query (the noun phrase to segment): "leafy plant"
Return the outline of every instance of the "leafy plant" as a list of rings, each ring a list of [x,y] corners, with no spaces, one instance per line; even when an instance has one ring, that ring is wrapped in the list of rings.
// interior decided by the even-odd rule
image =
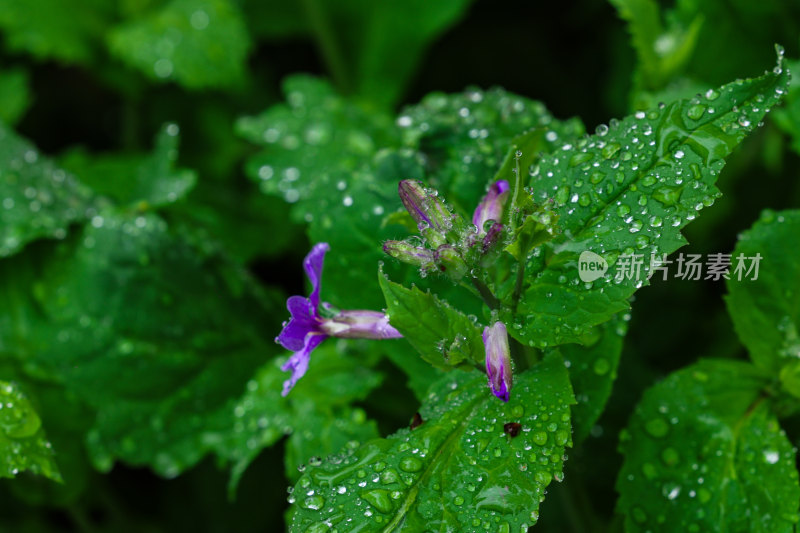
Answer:
[[[609,42],[630,40],[635,57],[609,46],[608,80],[574,60],[589,93],[629,95],[625,109],[596,111],[607,123],[558,118],[540,101],[498,87],[445,92],[422,76],[464,55],[460,31],[507,57],[513,40],[493,37],[485,5],[462,0],[423,2],[180,0],[51,2],[0,0],[0,478],[0,529],[21,531],[79,530],[374,531],[794,531],[800,518],[796,445],[800,432],[800,270],[797,160],[799,134],[795,5],[680,0],[664,10],[655,0],[612,0],[602,9],[579,2],[592,27],[615,32]],[[515,57],[513,66],[551,86],[570,84],[566,71],[522,67]],[[312,74],[286,74],[303,55],[313,55]],[[774,40],[790,45],[762,75]],[[567,95],[551,109],[576,109],[577,101]],[[69,96],[57,101],[53,85]]]

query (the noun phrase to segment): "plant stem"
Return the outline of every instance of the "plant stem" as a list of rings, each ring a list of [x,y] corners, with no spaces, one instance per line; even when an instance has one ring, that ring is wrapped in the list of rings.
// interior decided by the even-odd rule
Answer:
[[[519,301],[520,300],[523,288],[526,259],[524,257],[519,263],[516,279],[515,285],[512,297],[512,312],[516,314]]]
[[[514,192],[509,210],[510,234],[514,235],[516,228],[516,216],[518,208],[517,205],[520,186],[521,182],[520,173],[520,157],[515,151],[515,167],[514,171],[515,177],[515,181]]]
[[[303,4],[309,24],[326,65],[340,91],[346,95],[352,91],[351,82],[345,59],[327,15],[319,0],[303,0]]]
[[[493,310],[499,308],[500,302],[497,298],[491,291],[486,284],[477,278],[472,276],[471,281],[472,283],[479,293],[481,297],[489,308]]]

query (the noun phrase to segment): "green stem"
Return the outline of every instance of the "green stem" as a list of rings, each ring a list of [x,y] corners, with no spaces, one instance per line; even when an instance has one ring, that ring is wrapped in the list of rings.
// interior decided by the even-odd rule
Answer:
[[[340,91],[346,95],[352,91],[351,81],[345,59],[327,15],[319,0],[303,0],[303,4],[309,24],[326,65]]]
[[[516,229],[516,216],[518,209],[518,196],[521,183],[520,172],[520,156],[518,150],[515,154],[515,167],[514,171],[515,175],[515,185],[509,213],[510,230],[511,228],[510,234],[514,236]]]
[[[524,283],[524,277],[526,260],[523,256],[523,258],[519,263],[514,290],[512,297],[512,312],[516,314],[519,301],[521,297],[522,292]]]
[[[491,291],[485,283],[477,278],[473,277],[472,276],[471,281],[473,285],[477,290],[483,300],[489,308],[493,310],[498,309],[500,305],[500,301],[498,299]]]

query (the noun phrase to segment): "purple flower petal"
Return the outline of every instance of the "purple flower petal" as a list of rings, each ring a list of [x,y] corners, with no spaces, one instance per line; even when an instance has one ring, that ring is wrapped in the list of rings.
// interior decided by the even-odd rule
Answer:
[[[401,201],[406,209],[418,224],[424,223],[431,226],[431,221],[425,208],[426,198],[426,194],[423,184],[415,180],[401,180],[398,186],[398,191]]]
[[[326,319],[322,321],[321,327],[324,332],[332,336],[344,338],[389,339],[402,337],[399,331],[390,325],[388,317],[381,312],[366,310],[344,310],[332,319]]]
[[[494,395],[506,402],[509,401],[512,384],[512,374],[510,352],[506,327],[503,323],[498,321],[490,327],[486,327],[483,332],[483,337],[486,353],[486,366],[490,387]]]
[[[306,337],[309,333],[320,332],[320,326],[316,311],[309,299],[301,296],[292,296],[287,301],[287,307],[291,314],[291,319],[284,327],[280,334],[275,340],[288,350],[293,351],[299,350],[304,346]]]
[[[320,291],[324,257],[326,252],[330,249],[328,243],[317,243],[305,258],[303,264],[307,275],[312,285],[312,291],[308,298],[313,306],[314,314],[317,314],[317,309],[320,303]]]
[[[311,353],[327,336],[323,334],[311,334],[306,337],[305,342],[301,349],[295,352],[286,362],[281,368],[284,371],[292,371],[291,377],[283,383],[282,396],[287,396],[299,379],[306,373]]]
[[[510,186],[507,180],[499,180],[491,185],[487,193],[476,208],[473,217],[473,223],[478,229],[479,234],[484,234],[484,224],[490,220],[501,222],[504,207],[507,200]]]

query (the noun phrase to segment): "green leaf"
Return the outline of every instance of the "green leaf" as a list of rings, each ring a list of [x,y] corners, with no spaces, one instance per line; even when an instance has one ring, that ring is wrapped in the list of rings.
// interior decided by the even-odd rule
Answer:
[[[404,109],[397,121],[402,133],[404,145],[413,147],[425,156],[428,184],[435,188],[453,205],[470,217],[485,191],[485,186],[494,178],[512,180],[511,165],[506,173],[496,174],[504,161],[508,161],[509,147],[524,140],[523,133],[534,128],[548,128],[541,151],[550,151],[584,133],[584,127],[578,119],[559,121],[553,118],[542,103],[518,96],[500,89],[485,91],[471,89],[459,94],[431,93],[418,104]]]
[[[337,173],[332,173],[318,182],[322,188],[317,190],[318,210],[308,229],[311,242],[329,242],[333,253],[326,257],[324,294],[329,295],[331,302],[342,308],[364,308],[377,309],[385,304],[372,269],[379,261],[389,259],[380,246],[384,240],[406,236],[405,230],[396,226],[382,226],[384,214],[394,204],[399,202],[397,189],[400,179],[419,177],[422,172],[422,165],[417,155],[406,151],[385,150],[378,153],[371,162],[369,168],[350,177]],[[398,279],[408,278],[410,271],[418,279],[417,271],[389,260],[385,267]],[[340,183],[348,183],[343,191],[339,191]],[[326,189],[325,197],[321,196]]]
[[[800,398],[800,361],[795,360],[782,367],[779,373],[780,382],[784,390],[796,398]]]
[[[780,61],[775,70],[755,79],[735,82],[691,100],[680,100],[599,128],[598,133],[544,156],[529,178],[534,203],[553,203],[552,209],[558,217],[555,231],[561,235],[533,252],[526,269],[526,284],[515,320],[508,312],[503,315],[511,334],[524,343],[542,347],[581,341],[581,336],[593,326],[628,308],[628,298],[645,282],[653,253],[658,259],[686,243],[679,230],[720,195],[715,183],[725,158],[760,121],[786,90],[788,75]],[[590,283],[580,280],[578,262],[581,252],[593,251],[609,263],[608,273]],[[639,272],[624,269],[618,257],[639,254],[643,264]]]
[[[10,125],[16,124],[29,108],[31,104],[31,98],[28,71],[19,68],[0,70],[0,120]]]
[[[674,20],[674,24],[687,28],[698,18],[702,18],[704,22],[696,38],[696,43],[685,72],[691,77],[713,85],[718,85],[756,70],[769,61],[770,49],[776,42],[794,46],[800,33],[800,6],[795,2],[785,2],[781,0],[765,0],[761,3],[748,0],[676,0],[675,7],[666,14],[667,20]],[[736,57],[736,61],[719,61],[720,57]]]
[[[370,112],[338,96],[327,82],[307,76],[292,76],[283,81],[283,90],[288,103],[275,105],[258,116],[240,118],[235,125],[237,133],[251,142],[263,146],[263,150],[248,160],[246,167],[248,175],[258,182],[263,192],[280,196],[294,205],[293,214],[296,220],[309,222],[322,211],[318,209],[320,202],[335,195],[335,201],[344,201],[349,184],[358,180],[351,175],[365,169],[379,149],[397,144],[390,132],[391,124],[389,117],[380,113]]]
[[[295,76],[286,80],[284,87],[287,103],[274,106],[259,116],[240,119],[236,125],[238,133],[253,142],[264,145],[263,150],[248,160],[246,170],[249,176],[258,182],[262,191],[271,195],[280,195],[292,205],[292,219],[309,224],[309,234],[311,242],[329,242],[331,251],[326,258],[323,298],[341,308],[376,308],[384,303],[370,266],[384,257],[380,241],[397,237],[397,227],[382,227],[383,218],[393,205],[398,205],[397,184],[401,178],[422,178],[422,165],[415,153],[379,149],[399,144],[388,116],[368,111],[336,95],[327,83],[307,76]]]
[[[348,35],[342,36],[344,42],[351,45],[349,51],[353,58],[353,62],[356,94],[387,107],[391,106],[399,100],[432,41],[454,24],[463,16],[472,0],[442,0],[435,2],[424,0],[394,0],[379,2],[358,0],[336,3],[336,10],[357,28],[354,36],[346,25],[339,25]]]
[[[23,470],[61,482],[61,477],[51,445],[46,439],[40,418],[30,401],[14,382],[0,381],[0,439],[0,477],[13,478]]]
[[[188,227],[207,232],[210,240],[220,242],[231,257],[244,264],[267,257],[275,257],[290,250],[299,251],[297,243],[305,241],[304,228],[290,220],[289,213],[290,206],[281,199],[261,194],[253,183],[232,176],[230,181],[208,180],[203,177],[185,201],[172,205],[169,211],[179,214]],[[272,232],[266,237],[267,228],[281,228],[280,232]]]
[[[422,358],[438,368],[447,369],[454,367],[472,365],[484,365],[485,353],[481,330],[474,321],[430,292],[424,292],[415,286],[409,289],[390,281],[382,271],[379,274],[379,282],[385,298],[390,322],[419,353]]]
[[[91,191],[76,180],[73,176],[57,166],[49,159],[43,156],[29,143],[0,122],[0,219],[0,257],[15,253],[29,242],[44,237],[65,238],[69,224],[83,219],[92,212],[94,206]]]
[[[800,60],[787,60],[787,67],[793,75],[786,98],[786,105],[780,108],[775,110],[773,117],[774,122],[785,132],[791,136],[791,147],[796,153],[800,153],[800,76],[796,76],[800,71]]]
[[[342,456],[330,458],[318,466],[309,466],[290,497],[295,503],[291,531],[324,531],[324,526],[363,531],[423,530],[468,531],[488,523],[499,530],[520,531],[537,522],[539,504],[552,478],[561,479],[565,447],[571,445],[569,405],[574,402],[563,361],[556,357],[549,357],[533,369],[518,377],[508,404],[492,396],[484,376],[477,373],[450,372],[431,392],[420,410],[423,424],[412,430],[405,429],[385,439],[373,440]],[[520,423],[519,433],[512,437],[504,431],[504,424]]]
[[[690,99],[696,95],[705,93],[709,90],[716,87],[707,83],[684,77],[676,77],[666,84],[659,90],[641,91],[634,90],[631,96],[631,108],[634,110],[645,110],[656,107],[662,102],[668,102],[680,99]]]
[[[595,327],[584,341],[584,345],[576,344],[568,344],[561,346],[559,350],[569,369],[569,375],[578,404],[572,408],[573,438],[577,443],[586,438],[604,410],[612,389],[616,377],[629,315],[615,317],[603,324]]]
[[[342,308],[375,308],[384,304],[374,278],[362,267],[386,258],[379,245],[383,240],[407,237],[402,226],[383,223],[400,204],[396,184],[402,179],[421,179],[433,184],[450,203],[461,205],[463,214],[471,214],[510,145],[519,132],[545,123],[568,139],[584,130],[578,121],[556,122],[543,105],[499,90],[484,92],[474,90],[458,95],[433,95],[399,117],[394,128],[388,116],[370,112],[336,95],[327,83],[308,77],[288,78],[284,87],[288,104],[276,105],[257,117],[241,118],[236,125],[238,133],[253,142],[264,145],[263,151],[247,160],[247,172],[267,194],[280,195],[292,204],[293,219],[308,222],[311,241],[330,243],[332,251],[326,259],[324,298]],[[409,277],[410,269],[390,263],[386,266],[397,280]],[[546,136],[541,149],[552,149],[557,139]]]
[[[150,465],[161,475],[173,476],[197,462],[211,448],[204,435],[220,426],[230,427],[234,406],[252,375],[274,348],[264,342],[263,331],[276,331],[280,324],[267,313],[278,305],[264,300],[249,277],[206,242],[201,245],[173,236],[162,219],[153,214],[123,214],[107,211],[94,216],[82,233],[53,249],[42,247],[2,263],[5,267],[2,295],[14,302],[14,315],[0,322],[3,351],[19,358],[28,373],[56,381],[97,413],[86,440],[95,467],[108,471],[116,458],[134,465]]]
[[[800,234],[800,211],[796,210],[777,212],[767,210],[753,227],[741,235],[731,258],[730,278],[727,283],[729,293],[725,301],[738,335],[749,351],[751,358],[757,366],[777,373],[783,365],[800,358],[800,252],[795,245]],[[757,279],[753,279],[757,272],[747,270],[758,262]],[[743,269],[737,270],[740,263]]]
[[[65,2],[58,0],[38,0],[22,2],[18,0],[0,0],[0,27],[4,30],[6,46],[12,51],[29,53],[38,59],[54,59],[69,63],[88,63],[95,60],[100,54],[98,45],[109,22],[115,15],[115,3],[107,0],[76,0],[72,2]]]
[[[700,31],[705,20],[700,13],[686,25],[673,18],[668,19],[668,28],[663,27],[658,3],[654,0],[610,0],[617,10],[620,17],[628,22],[632,43],[638,57],[638,66],[635,82],[637,86],[634,91],[647,91],[661,89],[683,69],[691,58]]]
[[[382,376],[369,368],[369,362],[352,357],[331,339],[313,352],[308,372],[297,384],[286,398],[281,396],[282,384],[290,374],[279,369],[287,358],[281,357],[265,364],[247,384],[247,391],[234,405],[230,419],[233,425],[220,431],[215,437],[208,436],[208,441],[215,441],[214,450],[220,456],[232,462],[232,473],[229,488],[233,492],[246,468],[264,448],[272,445],[285,435],[290,435],[287,443],[286,472],[289,479],[295,482],[300,474],[298,468],[316,457],[337,453],[348,444],[365,441],[379,436],[374,421],[367,419],[363,409],[350,406],[353,401],[364,399],[368,393],[380,383]]]
[[[797,505],[800,495],[794,449],[769,408],[769,400],[762,393],[770,378],[749,363],[727,360],[705,360],[675,373],[646,392],[620,439],[624,462],[616,485],[620,495],[618,510],[625,515],[625,531],[733,531],[764,532],[793,531],[798,520]]]
[[[176,124],[168,124],[163,127],[156,137],[154,151],[147,155],[123,155],[117,154],[98,156],[91,156],[81,149],[71,151],[61,159],[61,165],[81,177],[82,182],[88,185],[97,193],[108,196],[120,205],[136,206],[141,208],[157,207],[175,202],[185,196],[195,185],[197,179],[195,171],[175,168],[178,155],[179,129]]]
[[[250,48],[250,41],[244,21],[237,4],[231,0],[172,0],[156,11],[150,12],[141,18],[126,22],[112,30],[108,37],[109,47],[113,54],[151,79],[159,81],[173,80],[190,89],[229,87],[242,83],[245,77],[247,56]]]
[[[12,487],[16,495],[26,501],[42,505],[65,507],[76,504],[86,493],[91,491],[90,481],[97,475],[92,468],[84,442],[86,433],[93,423],[93,412],[75,396],[56,384],[47,384],[20,376],[19,381],[36,401],[37,411],[41,417],[43,426],[47,431],[47,438],[55,452],[54,459],[57,465],[63,483],[55,484],[38,477],[18,477]]]
[[[372,2],[364,0],[285,2],[270,0],[245,0],[244,7],[253,33],[271,40],[303,36],[314,37],[323,58],[340,91],[355,94],[359,99],[386,109],[391,108],[401,98],[431,43],[463,16],[472,0],[443,0],[436,2],[417,0]]]

